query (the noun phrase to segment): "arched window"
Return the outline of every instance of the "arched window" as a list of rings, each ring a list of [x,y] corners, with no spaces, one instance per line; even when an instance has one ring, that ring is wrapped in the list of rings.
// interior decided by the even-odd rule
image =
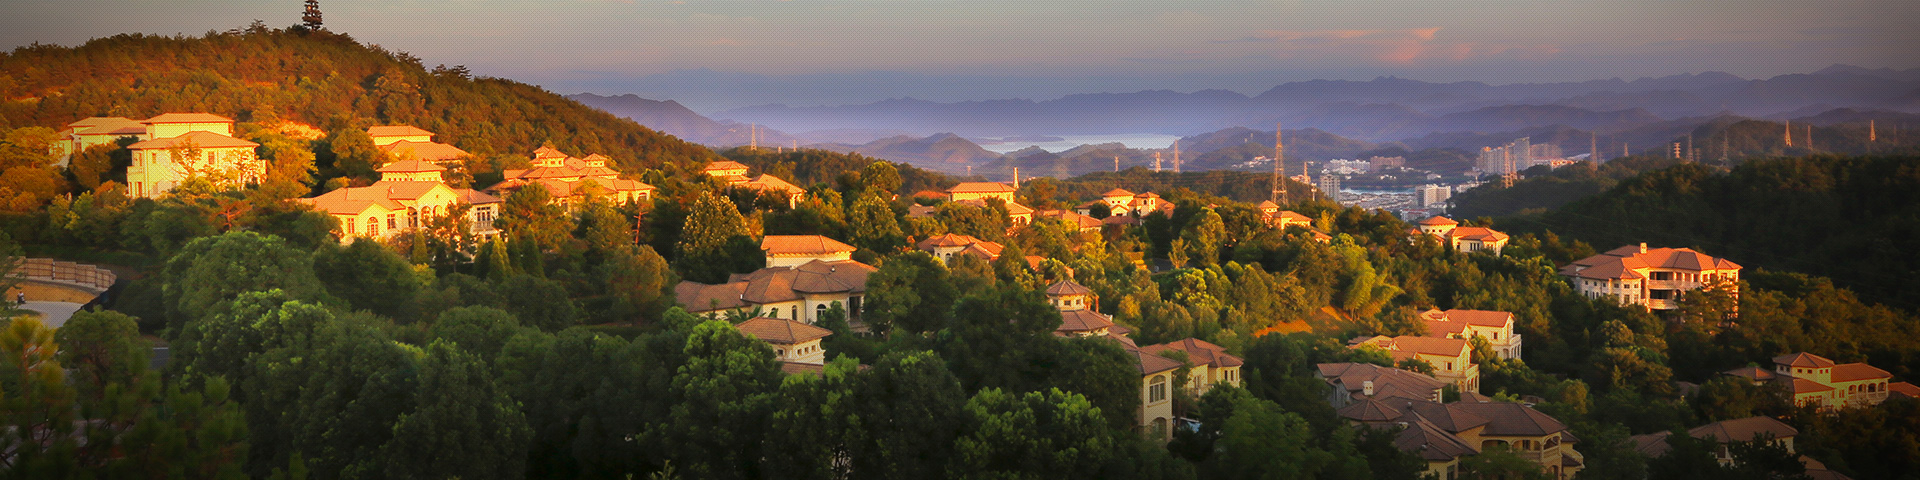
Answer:
[[[778,318],[780,314],[780,309],[776,307],[769,310],[768,317],[774,318]]]
[[[379,233],[379,219],[376,217],[368,217],[366,224],[367,226],[366,231],[369,236],[377,236]]]
[[[816,306],[815,311],[815,315],[814,320],[817,321],[823,318],[826,313],[827,313],[828,307],[826,304],[820,304]]]
[[[1148,402],[1157,402],[1165,400],[1167,395],[1167,378],[1163,375],[1157,375],[1152,380],[1149,387]]]

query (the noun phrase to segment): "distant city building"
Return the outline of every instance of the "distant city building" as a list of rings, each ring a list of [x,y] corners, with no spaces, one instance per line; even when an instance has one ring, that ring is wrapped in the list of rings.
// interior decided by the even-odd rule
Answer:
[[[1473,169],[1486,174],[1504,175],[1511,174],[1532,166],[1534,147],[1528,138],[1522,137],[1502,146],[1483,147]]]
[[[1432,208],[1436,206],[1443,206],[1453,193],[1452,188],[1447,186],[1432,184],[1428,184],[1416,187],[1415,192],[1420,206],[1425,207]]]
[[[1343,160],[1331,160],[1324,163],[1322,169],[1322,173],[1334,173],[1344,175],[1354,175],[1368,173],[1372,168],[1371,162],[1364,160]]]
[[[1342,178],[1339,174],[1327,172],[1320,176],[1317,188],[1330,199],[1336,199],[1339,192]]]
[[[1579,260],[1560,268],[1559,275],[1568,277],[1577,291],[1590,298],[1610,297],[1624,305],[1637,305],[1656,311],[1676,310],[1681,292],[1697,289],[1714,281],[1722,282],[1737,298],[1740,265],[1686,248],[1661,248],[1649,249],[1644,242],[1636,246],[1625,246]]]
[[[1369,172],[1376,173],[1389,168],[1405,168],[1406,160],[1403,156],[1387,157],[1375,156],[1368,159],[1369,167]]]

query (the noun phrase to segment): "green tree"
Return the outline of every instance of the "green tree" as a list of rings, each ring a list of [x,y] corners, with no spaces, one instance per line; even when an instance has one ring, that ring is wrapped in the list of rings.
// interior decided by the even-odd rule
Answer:
[[[937,330],[947,325],[951,307],[959,293],[952,287],[948,270],[941,262],[925,252],[915,251],[890,256],[868,279],[863,319],[877,332],[886,332],[896,329],[906,332],[917,333]]]
[[[386,163],[387,155],[375,146],[372,139],[363,129],[349,126],[332,131],[327,138],[328,150],[331,155],[331,166],[340,175],[365,180],[370,182],[378,178],[377,169]]]
[[[568,295],[565,287],[555,281],[526,275],[512,276],[499,283],[495,290],[498,295],[494,305],[510,313],[524,325],[549,332],[558,331],[577,324],[580,317],[578,308]]]
[[[876,195],[866,193],[855,200],[849,213],[848,226],[850,230],[850,238],[855,246],[876,252],[889,252],[899,249],[904,242],[904,235],[899,226],[892,209]]]
[[[615,254],[608,265],[608,289],[631,311],[646,319],[658,319],[663,312],[674,303],[673,289],[679,280],[666,261],[647,244],[635,248],[630,248]]]
[[[137,324],[133,318],[118,312],[96,309],[77,312],[55,332],[54,340],[60,348],[57,360],[73,374],[72,382],[83,397],[94,400],[102,399],[110,385],[130,386],[146,372],[150,346],[140,336]]]
[[[861,176],[867,187],[873,190],[875,194],[883,194],[897,192],[902,182],[899,171],[892,163],[884,161],[875,161],[862,169]]]
[[[720,283],[749,259],[733,258],[745,252],[740,251],[739,244],[743,242],[750,245],[752,241],[747,235],[745,220],[731,202],[711,192],[703,191],[695,200],[674,249],[676,264],[688,280],[705,283]],[[757,253],[751,259],[755,264],[762,261]],[[758,252],[757,246],[753,246],[753,251]]]
[[[449,342],[482,359],[490,361],[497,356],[509,338],[525,330],[511,314],[499,309],[483,306],[470,306],[450,309],[442,312],[432,322],[429,333],[432,338]]]
[[[967,399],[958,382],[936,353],[925,351],[891,353],[881,358],[861,381],[854,386],[854,412],[858,413],[863,431],[849,446],[851,465],[855,478],[931,478],[945,475],[947,460],[953,452],[953,440],[959,434],[965,419],[962,406]]]
[[[756,476],[762,438],[774,393],[781,377],[770,349],[758,340],[745,337],[726,322],[706,321],[692,327],[686,335],[684,346],[685,364],[678,369],[666,394],[671,406],[666,416],[655,418],[637,437],[645,448],[693,476],[708,478],[739,478]]]
[[[289,247],[279,238],[247,232],[232,232],[193,240],[167,261],[161,272],[162,286],[166,301],[170,323],[176,330],[187,321],[205,316],[218,304],[244,292],[277,289],[296,299],[313,299],[322,295],[322,285],[314,275],[311,256]]]
[[[1205,471],[1222,478],[1317,478],[1327,466],[1336,460],[1331,454],[1314,446],[1307,422],[1297,414],[1286,412],[1270,401],[1249,397],[1242,397],[1234,404],[1232,416],[1225,419],[1220,429],[1214,452]]]
[[[314,273],[331,294],[347,301],[353,308],[367,310],[391,317],[397,316],[422,287],[420,279],[415,273],[413,266],[398,254],[374,241],[355,241],[345,246],[333,245],[322,246],[313,253],[312,261]]]
[[[464,352],[445,341],[436,341],[426,347],[424,359],[420,362],[414,410],[399,417],[394,425],[392,438],[381,447],[385,473],[401,478],[434,478],[497,479],[524,478],[530,430],[516,403],[498,386],[486,363],[477,356]]]
[[[948,475],[960,478],[1094,478],[1114,448],[1115,440],[1107,429],[1105,416],[1081,395],[1054,389],[1044,392],[1012,393],[989,387],[975,394],[965,405],[967,424],[953,444],[954,455]]]
[[[1188,258],[1198,267],[1212,266],[1218,263],[1220,250],[1226,246],[1226,231],[1220,215],[1210,208],[1206,208],[1189,220],[1181,232],[1180,239],[1184,241],[1188,251]]]
[[[524,186],[507,196],[494,225],[504,232],[510,243],[525,241],[537,246],[537,250],[544,251],[556,249],[569,238],[572,223],[563,206],[557,204],[543,184],[533,183]]]

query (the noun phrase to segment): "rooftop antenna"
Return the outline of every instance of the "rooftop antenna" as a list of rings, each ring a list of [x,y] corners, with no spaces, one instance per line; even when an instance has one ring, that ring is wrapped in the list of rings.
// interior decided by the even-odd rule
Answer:
[[[1631,156],[1630,151],[1630,142],[1623,141],[1622,157],[1626,157]]]
[[[1154,170],[1156,173],[1161,172],[1162,168],[1162,158],[1160,152],[1155,152],[1154,157]]]
[[[966,175],[968,176],[972,176],[972,166],[967,164],[966,169]]]
[[[1282,129],[1280,124],[1276,122],[1275,147],[1273,162],[1271,201],[1278,205],[1285,196],[1286,190],[1284,179],[1284,165],[1283,155],[1284,147],[1282,139]]]
[[[1870,119],[1869,130],[1869,142],[1877,142],[1877,132],[1876,125],[1874,120]]]

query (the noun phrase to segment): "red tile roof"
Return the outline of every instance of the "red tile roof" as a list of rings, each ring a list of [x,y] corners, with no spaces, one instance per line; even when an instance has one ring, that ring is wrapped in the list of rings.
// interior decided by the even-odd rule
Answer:
[[[1878,379],[1884,379],[1891,378],[1891,373],[1864,363],[1849,363],[1834,366],[1830,379],[1832,383],[1849,382]]]
[[[946,190],[947,194],[962,193],[1011,193],[1017,191],[1013,187],[1004,183],[996,182],[962,182]]]
[[[1772,359],[1773,363],[1777,365],[1786,365],[1792,367],[1821,368],[1835,366],[1835,363],[1824,357],[1804,352],[1778,356]]]
[[[1893,394],[1906,396],[1910,398],[1920,399],[1920,387],[1908,382],[1899,382],[1895,383],[1891,383],[1887,385],[1887,390]]]
[[[1753,366],[1748,366],[1722,372],[1721,374],[1740,377],[1755,381],[1772,381],[1777,375],[1772,371],[1761,367]]]
[[[1762,416],[1754,416],[1745,418],[1715,422],[1688,430],[1690,436],[1702,439],[1712,439],[1719,443],[1746,442],[1755,440],[1757,436],[1768,435],[1777,440],[1796,436],[1798,430],[1774,418]]]
[[[127,148],[136,150],[143,149],[167,149],[189,143],[197,147],[206,148],[217,148],[258,147],[259,144],[217,133],[204,131],[193,131],[182,135],[168,138],[147,140],[131,144]]]
[[[788,344],[796,344],[826,337],[833,334],[830,330],[802,323],[792,320],[767,317],[756,317],[737,324],[736,328],[743,333],[769,343]]]
[[[1114,325],[1108,316],[1085,309],[1061,311],[1062,323],[1055,331],[1072,333],[1096,331],[1103,328],[1110,328]]]
[[[1138,349],[1130,349],[1129,353],[1135,357],[1137,369],[1142,376],[1173,370],[1183,366],[1180,362]]]
[[[1055,296],[1082,295],[1091,295],[1093,292],[1088,288],[1071,280],[1061,280],[1048,286],[1044,293]]]
[[[818,255],[853,252],[857,249],[852,246],[821,235],[768,235],[763,238],[761,249],[770,255]]]
[[[1151,353],[1157,353],[1168,350],[1177,350],[1186,352],[1191,363],[1197,365],[1208,365],[1215,368],[1235,367],[1244,365],[1244,361],[1238,357],[1227,353],[1223,347],[1205,341],[1192,338],[1188,338],[1168,343],[1143,347],[1142,349]]]
[[[445,171],[446,168],[432,162],[417,160],[407,160],[392,162],[385,165],[375,171],[385,173],[405,173],[438,172]]]
[[[416,127],[404,125],[395,125],[393,126],[376,126],[368,127],[367,134],[371,137],[417,136],[427,136],[432,137],[434,133]]]
[[[440,161],[456,159],[461,157],[470,156],[468,152],[450,145],[434,142],[398,141],[379,147],[382,151],[392,155],[411,155],[418,159],[434,161]]]
[[[1419,222],[1420,225],[1436,226],[1453,225],[1457,225],[1458,222],[1443,216],[1433,216]]]

